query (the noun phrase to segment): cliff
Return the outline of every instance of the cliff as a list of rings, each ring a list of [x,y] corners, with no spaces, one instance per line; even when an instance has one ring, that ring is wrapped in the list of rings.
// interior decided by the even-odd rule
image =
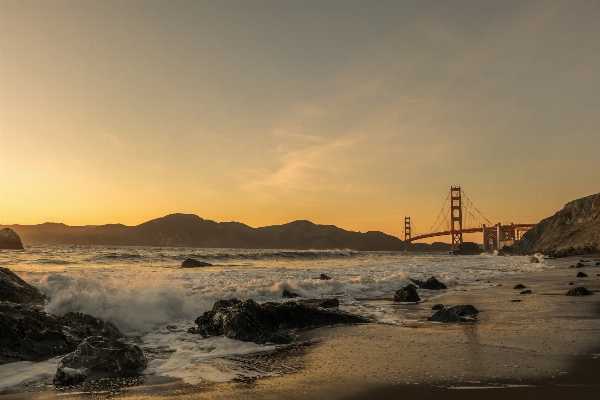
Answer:
[[[517,251],[526,252],[558,253],[556,252],[573,253],[591,251],[600,251],[600,193],[572,201],[566,204],[563,209],[538,223],[524,235],[516,247]]]

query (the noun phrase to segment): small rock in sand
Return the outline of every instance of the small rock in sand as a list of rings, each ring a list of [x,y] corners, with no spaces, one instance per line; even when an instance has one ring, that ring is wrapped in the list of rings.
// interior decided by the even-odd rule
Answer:
[[[529,262],[532,263],[538,263],[540,262],[539,259],[533,256],[530,256],[529,258]]]
[[[523,300],[519,300],[515,299],[516,300],[511,300],[511,302],[520,302]]]
[[[443,309],[446,307],[442,304],[437,304],[435,305],[430,309],[434,310],[438,310]]]
[[[530,290],[527,290],[520,292],[520,294],[532,294],[532,291]]]
[[[574,285],[574,282],[569,282],[569,285]]]
[[[318,278],[320,280],[328,280],[332,279],[331,277],[325,274],[320,274]]]
[[[581,263],[577,263],[576,266],[576,268],[581,268],[585,266],[585,265]]]
[[[588,275],[587,274],[583,272],[579,272],[577,275],[577,277],[588,277]]]
[[[590,295],[594,294],[584,287],[577,287],[571,290],[566,293],[567,296],[581,296]]]
[[[576,268],[575,265],[571,265],[571,266],[568,267],[570,268]]]
[[[515,286],[514,289],[525,289],[526,287],[526,286],[522,284],[519,284]]]
[[[418,286],[423,289],[434,290],[438,290],[447,289],[446,285],[438,280],[438,279],[432,276],[432,277]]]

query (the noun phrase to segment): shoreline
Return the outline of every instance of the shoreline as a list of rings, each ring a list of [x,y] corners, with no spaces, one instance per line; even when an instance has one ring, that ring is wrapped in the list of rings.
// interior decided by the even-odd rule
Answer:
[[[598,254],[543,261],[556,268],[490,279],[489,283],[479,281],[461,286],[461,290],[434,293],[434,299],[413,305],[400,304],[395,306],[412,317],[403,325],[374,324],[321,328],[299,333],[299,341],[314,343],[297,351],[282,351],[277,355],[239,357],[225,361],[217,359],[210,363],[211,368],[219,368],[221,363],[253,363],[264,371],[274,370],[277,375],[235,382],[206,382],[199,385],[188,385],[179,380],[148,376],[144,385],[126,389],[112,397],[127,399],[172,398],[241,399],[295,399],[322,398],[339,399],[398,398],[398,394],[450,398],[479,398],[484,390],[485,395],[493,399],[507,398],[520,394],[535,398],[550,398],[597,393],[596,378],[600,372],[600,358],[591,358],[600,352],[600,299],[590,296],[578,298],[564,296],[566,291],[578,285],[567,285],[571,281],[580,281],[596,295],[600,294],[600,267],[593,266],[580,269],[566,268],[580,259],[599,259]],[[436,303],[448,305],[474,304],[480,311],[477,323],[445,324],[424,322],[434,312],[429,309]],[[40,392],[16,392],[0,395],[7,399],[50,398],[56,396],[71,398],[109,395],[98,393],[68,393],[49,390]],[[523,296],[512,287],[518,283],[524,283],[534,293]],[[578,271],[585,271],[590,278],[574,278]]]

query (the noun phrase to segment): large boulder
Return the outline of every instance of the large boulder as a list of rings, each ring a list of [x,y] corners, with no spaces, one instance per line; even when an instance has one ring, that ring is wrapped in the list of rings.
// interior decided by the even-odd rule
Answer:
[[[41,358],[64,354],[74,350],[82,340],[93,335],[100,335],[112,338],[118,338],[124,336],[118,329],[109,323],[87,315],[78,313],[70,313],[62,317],[55,316],[44,312],[37,307],[4,302],[0,304],[0,357],[0,364],[16,361],[31,361]]]
[[[12,249],[19,250],[24,249],[20,238],[18,234],[9,228],[0,229],[0,249]]]
[[[199,334],[205,338],[222,335],[226,337],[247,342],[264,343],[289,343],[293,340],[292,329],[309,328],[337,324],[366,323],[371,321],[363,317],[338,310],[331,307],[324,307],[304,301],[290,301],[282,303],[267,302],[260,304],[252,300],[242,301],[235,299],[217,301],[211,310],[206,312],[195,320],[197,327],[190,328],[188,332]]]
[[[196,260],[191,258],[187,258],[182,264],[181,267],[184,268],[196,268],[201,267],[212,266],[212,264],[210,263],[205,262]]]
[[[147,359],[142,350],[138,345],[126,343],[118,340],[105,338],[98,336],[92,336],[87,338],[77,346],[76,350],[66,356],[60,361],[55,375],[53,380],[55,385],[70,385],[75,384],[83,380],[93,371],[119,373],[138,373],[144,370],[147,365]]]
[[[416,285],[410,284],[405,287],[400,289],[395,293],[394,298],[394,302],[417,302],[421,300],[417,292]]]
[[[421,289],[436,290],[440,290],[447,289],[446,285],[438,280],[438,279],[432,276],[432,277],[426,280],[426,281],[419,285]]]
[[[460,244],[459,243],[458,249],[452,252],[455,255],[480,255],[482,251],[479,247],[479,245],[473,242],[464,242]]]
[[[47,297],[47,296],[38,289],[26,282],[7,268],[0,267],[0,301],[5,301],[15,303],[34,304],[43,305]]]

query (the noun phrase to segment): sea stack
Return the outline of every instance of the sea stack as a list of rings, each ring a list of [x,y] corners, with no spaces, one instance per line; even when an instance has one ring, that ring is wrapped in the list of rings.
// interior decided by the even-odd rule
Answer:
[[[0,249],[8,249],[19,250],[24,249],[20,238],[18,234],[9,228],[0,229]]]

